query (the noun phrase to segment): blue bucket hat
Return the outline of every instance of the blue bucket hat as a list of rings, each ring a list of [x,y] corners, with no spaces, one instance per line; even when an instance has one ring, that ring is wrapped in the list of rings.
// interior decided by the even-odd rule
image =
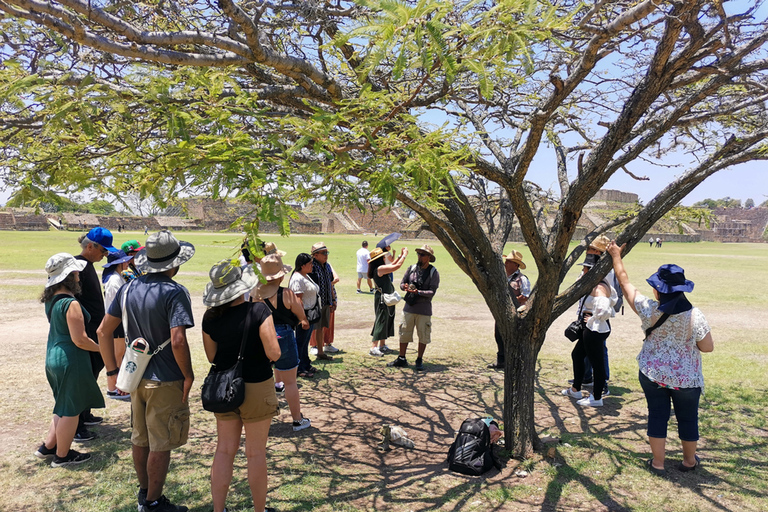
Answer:
[[[125,262],[132,260],[134,256],[130,256],[120,249],[115,252],[110,252],[107,256],[107,263],[102,268],[107,268],[112,267]]]
[[[686,279],[684,273],[684,269],[674,264],[666,264],[659,267],[658,271],[651,276],[646,280],[652,287],[661,293],[668,294],[678,292],[691,292],[694,288],[694,283]]]

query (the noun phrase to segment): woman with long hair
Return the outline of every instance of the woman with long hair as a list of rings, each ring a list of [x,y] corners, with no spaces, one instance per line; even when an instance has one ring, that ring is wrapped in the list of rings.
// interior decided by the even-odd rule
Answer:
[[[306,253],[300,253],[295,260],[295,267],[290,279],[289,287],[301,302],[306,313],[316,307],[319,297],[319,286],[307,275],[312,272],[312,256]],[[299,356],[298,377],[312,378],[317,370],[312,366],[309,357],[309,342],[315,325],[320,321],[319,316],[314,323],[310,323],[306,330],[300,323],[296,325],[295,334]]]
[[[217,429],[217,445],[211,472],[211,488],[215,512],[223,512],[232,478],[234,459],[239,448],[243,427],[245,431],[245,451],[248,469],[248,479],[255,511],[274,510],[266,507],[267,480],[266,447],[271,419],[280,413],[275,391],[271,363],[279,359],[281,354],[270,311],[264,304],[245,301],[244,295],[256,285],[258,278],[250,266],[240,268],[236,261],[223,260],[213,266],[209,274],[211,281],[206,287],[203,302],[209,308],[204,315],[202,324],[204,348],[208,360],[221,370],[228,369],[236,363],[241,345],[245,339],[243,358],[243,377],[245,384],[245,400],[239,408],[227,413],[215,413]]]
[[[394,292],[392,274],[402,266],[408,254],[408,249],[403,246],[400,256],[396,259],[390,252],[390,246],[383,248],[377,247],[370,254],[368,275],[374,282],[376,289],[374,298],[375,320],[372,330],[372,345],[368,354],[378,357],[391,350],[386,344],[386,338],[394,336],[395,305],[389,306],[383,302],[383,294],[390,294]]]
[[[53,393],[55,401],[51,426],[44,442],[34,454],[39,458],[51,462],[51,467],[61,467],[83,463],[91,458],[90,454],[70,450],[78,424],[79,415],[87,409],[105,407],[104,400],[92,371],[91,362],[88,352],[99,352],[98,344],[86,335],[85,325],[91,316],[74,297],[80,292],[79,273],[86,267],[86,261],[78,260],[68,253],[59,253],[48,259],[45,269],[48,275],[48,280],[40,300],[45,304],[45,309],[50,325],[45,362],[46,376]]]
[[[648,426],[647,433],[653,457],[646,462],[650,472],[658,476],[665,476],[665,449],[668,423],[671,411],[670,401],[674,406],[683,453],[683,459],[676,468],[682,472],[693,471],[698,467],[700,460],[696,453],[699,436],[698,423],[698,404],[704,385],[701,352],[713,352],[714,345],[709,326],[702,312],[691,304],[684,293],[693,291],[694,283],[686,279],[683,268],[673,264],[665,264],[646,280],[653,290],[655,300],[643,296],[630,282],[621,257],[624,246],[619,247],[612,241],[607,249],[613,260],[614,271],[630,307],[640,318],[645,337],[638,359],[639,365],[639,380],[646,398],[648,410]]]
[[[281,356],[275,363],[275,369],[276,379],[283,382],[285,386],[284,391],[292,417],[294,431],[300,431],[310,426],[310,420],[302,415],[299,392],[296,379],[299,362],[298,349],[294,332],[296,325],[300,324],[303,329],[309,329],[309,324],[306,318],[302,302],[292,291],[280,286],[287,272],[291,270],[290,265],[283,265],[281,256],[276,253],[265,255],[260,264],[262,275],[266,279],[265,283],[259,282],[251,295],[257,300],[263,301],[271,311],[281,351]]]

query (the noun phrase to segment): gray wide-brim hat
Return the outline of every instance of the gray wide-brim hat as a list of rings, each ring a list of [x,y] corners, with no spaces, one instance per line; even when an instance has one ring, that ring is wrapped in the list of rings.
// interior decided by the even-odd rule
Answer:
[[[74,271],[81,271],[87,266],[87,261],[77,259],[69,253],[57,253],[49,258],[44,269],[48,275],[48,279],[46,285],[46,289],[60,283],[65,280],[68,275]]]
[[[146,273],[157,273],[164,272],[179,266],[188,261],[195,254],[195,248],[191,243],[180,241],[168,230],[162,230],[149,236],[143,249],[136,254],[134,258],[135,265],[140,268]]]
[[[226,259],[220,261],[211,268],[209,275],[211,281],[206,286],[203,296],[203,302],[205,306],[212,307],[217,307],[232,301],[254,288],[258,284],[259,279],[251,265],[241,267],[231,260]]]

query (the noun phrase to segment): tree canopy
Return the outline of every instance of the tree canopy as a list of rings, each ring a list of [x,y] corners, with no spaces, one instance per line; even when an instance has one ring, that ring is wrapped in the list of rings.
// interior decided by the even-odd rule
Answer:
[[[13,186],[44,190],[77,186],[115,193],[128,191],[162,200],[181,194],[229,195],[253,202],[261,219],[278,220],[286,230],[289,201],[323,198],[339,203],[401,202],[421,216],[482,293],[509,346],[505,384],[505,441],[515,455],[525,456],[538,441],[533,426],[533,365],[549,325],[606,272],[611,264],[605,259],[584,279],[560,292],[562,281],[591,238],[612,228],[630,249],[654,223],[711,174],[740,163],[767,157],[766,83],[768,24],[754,15],[762,2],[737,10],[733,1],[680,1],[392,0],[217,1],[0,0],[4,41],[0,74],[0,137],[4,141],[2,177]],[[596,227],[574,251],[568,248],[585,204],[614,174],[623,172],[641,180],[644,165],[669,169],[669,180],[654,199],[630,214]],[[540,273],[531,298],[525,308],[514,309],[499,256],[516,221]],[[529,180],[537,156],[550,153],[553,190]],[[688,156],[687,167],[671,167],[669,158]]]

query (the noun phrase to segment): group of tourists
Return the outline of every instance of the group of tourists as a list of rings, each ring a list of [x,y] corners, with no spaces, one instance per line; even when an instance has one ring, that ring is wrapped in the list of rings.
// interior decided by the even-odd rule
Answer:
[[[195,249],[165,229],[148,237],[144,248],[134,239],[115,249],[110,231],[99,227],[80,238],[81,255],[55,254],[46,263],[48,278],[42,298],[50,324],[45,367],[55,402],[50,430],[35,455],[57,468],[87,461],[91,455],[70,449],[73,442],[84,442],[95,437],[84,427],[102,422],[90,410],[106,405],[97,383],[100,370],[106,367],[107,397],[131,402],[133,462],[139,482],[138,511],[187,511],[186,507],[171,503],[162,493],[172,450],[186,444],[189,430],[188,398],[194,378],[186,332],[194,323],[189,291],[174,280],[181,266],[194,256]],[[328,262],[329,249],[320,241],[296,257],[294,269],[281,260],[286,254],[270,243],[260,246],[261,259],[244,243],[241,261],[225,259],[212,266],[202,302],[208,307],[202,321],[203,343],[207,359],[217,368],[229,368],[242,357],[246,400],[232,412],[216,413],[217,445],[211,472],[214,512],[223,512],[243,429],[249,482],[256,510],[265,510],[267,483],[266,446],[271,420],[280,413],[276,391],[284,391],[296,432],[312,425],[302,412],[297,377],[311,378],[317,370],[310,361],[310,345],[314,342],[316,360],[331,360],[333,320],[337,303],[337,276]],[[639,315],[646,337],[640,355],[640,382],[649,405],[648,434],[653,455],[647,466],[654,474],[663,474],[666,428],[673,402],[685,455],[678,469],[689,472],[697,466],[698,402],[703,386],[701,354],[714,348],[705,317],[684,296],[694,288],[677,265],[664,265],[646,281],[654,288],[654,300],[640,295],[629,280],[621,258],[622,248],[600,236],[589,245],[582,275],[586,275],[608,251],[615,268],[578,302],[582,332],[573,349],[573,385],[562,392],[584,406],[603,406],[608,368],[606,342],[618,297],[617,281],[631,309]],[[431,340],[432,301],[441,281],[431,246],[416,248],[417,262],[406,269],[399,284],[405,303],[399,330],[399,354],[387,367],[408,367],[407,350],[416,329],[419,342],[414,369],[424,371],[424,350]],[[390,351],[385,341],[394,335],[395,304],[401,299],[394,286],[394,273],[402,268],[410,251],[404,246],[397,255],[385,237],[364,259],[358,254],[358,291],[363,278],[373,290],[375,317],[369,354],[378,357]],[[129,394],[118,388],[117,379],[127,340],[143,340],[153,354],[136,389]],[[524,306],[532,291],[521,252],[511,251],[503,260],[514,306]],[[496,327],[497,357],[491,368],[504,369],[504,342]],[[587,364],[592,368],[593,392],[584,398],[580,390],[586,382]],[[94,264],[107,257],[101,281],[95,274]]]

